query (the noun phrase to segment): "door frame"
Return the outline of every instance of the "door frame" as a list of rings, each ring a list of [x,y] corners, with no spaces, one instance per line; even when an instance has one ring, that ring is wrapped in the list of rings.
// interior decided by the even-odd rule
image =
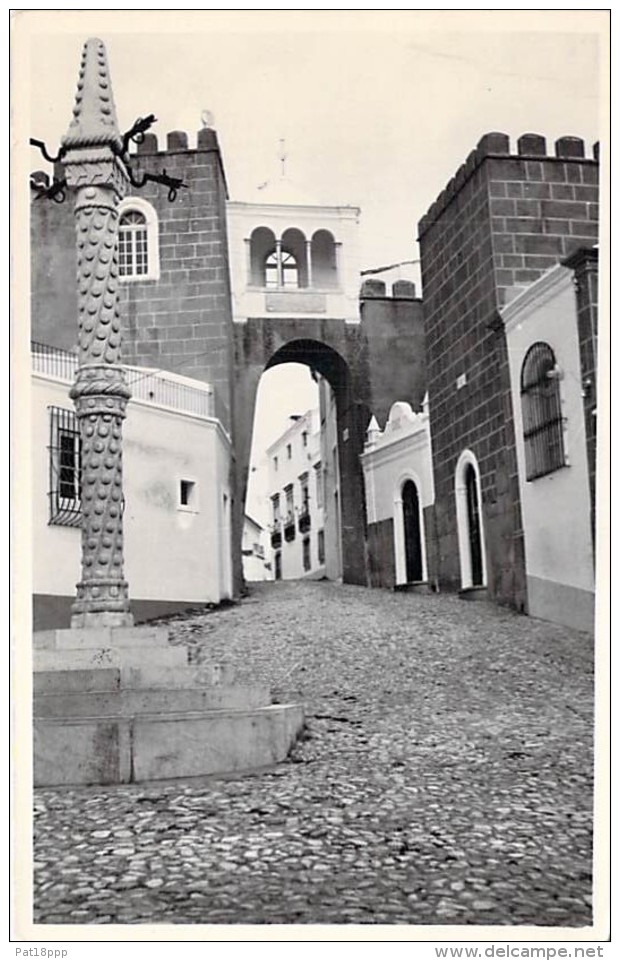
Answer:
[[[395,562],[395,586],[407,584],[406,561],[406,551],[402,491],[406,481],[412,481],[416,487],[418,495],[419,527],[422,567],[422,582],[428,579],[425,530],[424,521],[424,512],[421,482],[417,474],[410,469],[400,475],[394,492],[393,505],[394,552]]]
[[[482,506],[480,472],[477,460],[474,453],[467,448],[461,454],[456,465],[455,476],[455,492],[457,529],[460,565],[461,589],[465,590],[474,587],[486,587],[488,582],[487,577],[487,568],[484,521]],[[480,540],[482,564],[482,585],[473,585],[472,564],[470,548],[470,537],[467,498],[466,469],[470,464],[473,468],[475,476],[479,515]]]

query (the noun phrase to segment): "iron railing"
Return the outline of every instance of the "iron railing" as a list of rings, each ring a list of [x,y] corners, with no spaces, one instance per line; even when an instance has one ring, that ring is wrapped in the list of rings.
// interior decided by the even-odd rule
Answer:
[[[208,385],[203,388],[183,384],[162,372],[148,372],[141,368],[126,366],[126,381],[133,397],[163,407],[204,417],[214,417],[214,401],[212,388]],[[33,372],[48,376],[71,383],[74,379],[78,361],[78,353],[34,342],[31,345]]]

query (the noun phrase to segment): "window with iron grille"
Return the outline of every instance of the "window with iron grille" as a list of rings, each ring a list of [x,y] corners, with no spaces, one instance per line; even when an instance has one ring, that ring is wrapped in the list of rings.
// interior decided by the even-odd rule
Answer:
[[[118,240],[119,274],[123,277],[138,277],[148,275],[148,260],[147,223],[145,215],[137,210],[128,210],[120,217]]]
[[[526,467],[526,479],[529,481],[552,472],[565,465],[563,433],[563,422],[559,384],[559,373],[554,352],[548,344],[539,341],[531,347],[526,355],[521,372],[521,399]]]
[[[81,523],[81,489],[80,472],[81,450],[79,431],[76,416],[73,411],[56,407],[49,407],[50,417],[49,472],[49,524],[54,525],[78,527]]]

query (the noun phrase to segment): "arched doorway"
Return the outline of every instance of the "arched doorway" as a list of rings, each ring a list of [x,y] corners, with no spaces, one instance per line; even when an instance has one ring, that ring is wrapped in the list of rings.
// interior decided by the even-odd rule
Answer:
[[[328,385],[333,406],[333,439],[326,452],[333,463],[324,480],[324,542],[326,575],[348,583],[367,584],[365,543],[366,516],[362,468],[359,456],[363,450],[370,411],[362,398],[367,390],[366,380],[357,372],[357,383],[345,357],[348,349],[344,338],[333,346],[322,340],[291,336],[298,329],[303,332],[307,322],[289,320],[283,331],[259,318],[236,333],[235,342],[235,435],[238,512],[242,514],[247,492],[255,405],[259,382],[263,374],[283,365],[300,364]],[[301,476],[293,478],[293,509],[297,508],[302,480]],[[307,462],[310,487],[314,487],[316,463]],[[286,558],[282,557],[282,575],[287,578]],[[318,529],[314,547],[318,558]],[[363,387],[362,397],[358,394],[358,381]],[[283,504],[287,493],[282,489],[281,496]],[[335,559],[333,569],[328,562],[330,557]],[[238,517],[238,530],[242,525],[242,517]]]
[[[483,586],[482,543],[481,539],[480,514],[476,473],[471,463],[465,467],[465,479],[467,503],[467,516],[472,586]]]
[[[407,583],[419,582],[423,580],[423,562],[420,523],[420,507],[417,487],[411,479],[405,481],[402,488],[402,501],[405,559],[405,566]]]
[[[484,530],[480,492],[480,478],[478,464],[473,452],[466,450],[460,455],[455,474],[455,488],[457,523],[461,577],[461,586],[463,590],[479,587],[485,587],[487,582],[486,561],[484,546]]]

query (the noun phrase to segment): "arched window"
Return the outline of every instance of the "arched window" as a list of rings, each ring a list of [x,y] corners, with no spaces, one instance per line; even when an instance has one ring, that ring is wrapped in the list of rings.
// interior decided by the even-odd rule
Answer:
[[[249,240],[249,276],[251,285],[273,289],[306,287],[308,283],[308,276],[306,242],[303,233],[296,228],[288,228],[282,235],[281,239],[277,239],[271,229],[264,227],[258,227],[253,230]]]
[[[298,269],[297,262],[294,256],[287,252],[274,250],[267,257],[265,261],[265,286],[272,289],[277,287],[294,288],[298,287]],[[281,283],[280,280],[280,267],[281,269]]]
[[[529,481],[554,471],[565,464],[562,418],[558,370],[554,353],[548,344],[539,341],[531,347],[526,355],[521,372],[521,399],[526,467],[526,479]]]
[[[316,231],[312,238],[311,245],[311,258],[312,284],[317,287],[334,288],[338,286],[336,247],[333,235],[329,231],[322,229]]]
[[[128,198],[119,204],[119,226],[118,249],[119,276],[126,281],[151,280],[159,278],[158,224],[156,212],[150,204],[140,198]]]

